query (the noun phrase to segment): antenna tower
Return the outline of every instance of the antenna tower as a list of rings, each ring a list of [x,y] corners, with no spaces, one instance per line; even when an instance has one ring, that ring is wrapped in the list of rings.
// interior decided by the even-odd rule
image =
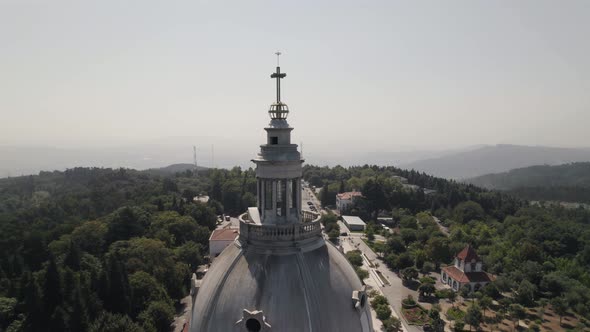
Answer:
[[[195,174],[198,178],[198,168],[197,161],[196,146],[193,146],[193,154],[194,168]]]

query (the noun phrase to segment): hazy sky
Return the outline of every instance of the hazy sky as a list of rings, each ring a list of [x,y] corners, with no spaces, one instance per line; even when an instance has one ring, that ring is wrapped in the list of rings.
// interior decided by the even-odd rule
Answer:
[[[264,140],[263,128],[268,122],[267,108],[274,98],[274,82],[268,77],[275,67],[275,50],[283,51],[281,66],[288,76],[283,82],[283,99],[290,107],[295,143],[303,142],[309,151],[364,147],[375,150],[405,147],[445,147],[503,143],[563,146],[589,146],[590,137],[590,1],[271,1],[54,1],[0,0],[0,145],[96,146],[150,142],[185,142],[200,145],[218,141],[233,142],[254,152]]]

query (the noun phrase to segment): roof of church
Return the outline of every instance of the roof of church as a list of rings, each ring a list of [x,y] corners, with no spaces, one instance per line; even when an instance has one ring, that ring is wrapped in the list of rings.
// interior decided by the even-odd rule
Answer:
[[[460,259],[464,261],[469,262],[474,260],[477,261],[481,261],[481,260],[471,245],[467,245],[463,250],[456,255],[456,258]]]
[[[222,229],[217,229],[213,231],[209,239],[209,241],[231,241],[235,239],[238,235],[238,229],[234,228],[226,228]]]
[[[372,331],[368,300],[357,309],[354,305],[353,292],[362,289],[362,284],[346,257],[333,246],[318,236],[314,243],[288,254],[276,254],[271,250],[258,250],[252,246],[242,247],[237,243],[226,248],[211,266],[204,278],[193,305],[190,331],[245,332],[242,322],[260,312],[258,319],[261,326],[267,324],[271,327],[258,331],[328,331],[351,332]]]
[[[441,269],[446,272],[448,276],[460,283],[475,282],[489,282],[495,279],[492,275],[486,272],[464,272],[454,266],[446,266]]]

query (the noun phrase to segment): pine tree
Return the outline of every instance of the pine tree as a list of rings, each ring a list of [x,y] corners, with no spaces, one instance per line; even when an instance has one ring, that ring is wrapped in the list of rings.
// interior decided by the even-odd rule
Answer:
[[[69,326],[71,331],[86,331],[88,327],[89,321],[87,306],[87,300],[84,296],[83,292],[81,292],[79,284],[77,284],[73,292],[73,299],[71,312],[70,317]]]
[[[81,257],[81,252],[78,246],[72,241],[70,241],[70,245],[64,261],[64,265],[68,267],[74,271],[79,271],[80,269]]]
[[[42,296],[38,284],[28,271],[23,277],[21,281],[25,285],[24,292],[24,306],[26,314],[25,329],[32,331],[38,331],[43,330],[47,319],[44,310]]]
[[[63,303],[63,294],[62,289],[61,276],[56,264],[55,260],[53,256],[51,256],[47,268],[45,276],[45,280],[43,288],[43,302],[45,310],[46,315],[47,319],[53,316],[54,311],[58,307]]]
[[[107,261],[108,263],[108,292],[106,298],[104,299],[105,308],[113,312],[126,314],[130,313],[131,303],[131,293],[128,278],[128,274],[124,265],[119,258],[114,255],[110,255]]]

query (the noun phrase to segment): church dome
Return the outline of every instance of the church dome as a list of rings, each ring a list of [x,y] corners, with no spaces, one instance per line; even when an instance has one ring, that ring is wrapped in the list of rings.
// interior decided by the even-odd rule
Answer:
[[[190,331],[232,332],[255,331],[298,331],[334,331],[347,332],[372,331],[370,319],[369,305],[361,283],[354,270],[343,254],[321,237],[317,237],[305,245],[287,250],[266,250],[257,246],[242,246],[239,240],[225,249],[212,266],[206,275],[193,307]]]
[[[191,332],[332,332],[372,332],[372,322],[365,289],[352,266],[344,255],[322,237],[320,214],[302,208],[302,160],[296,144],[291,144],[291,129],[286,120],[289,108],[280,100],[280,80],[287,76],[277,65],[276,72],[270,76],[277,81],[277,101],[270,108],[271,122],[267,129],[267,143],[260,146],[260,153],[252,161],[256,164],[257,194],[257,206],[250,207],[239,218],[239,237],[216,258],[202,281],[197,282],[195,275],[191,281],[191,293],[194,297],[190,327]]]

